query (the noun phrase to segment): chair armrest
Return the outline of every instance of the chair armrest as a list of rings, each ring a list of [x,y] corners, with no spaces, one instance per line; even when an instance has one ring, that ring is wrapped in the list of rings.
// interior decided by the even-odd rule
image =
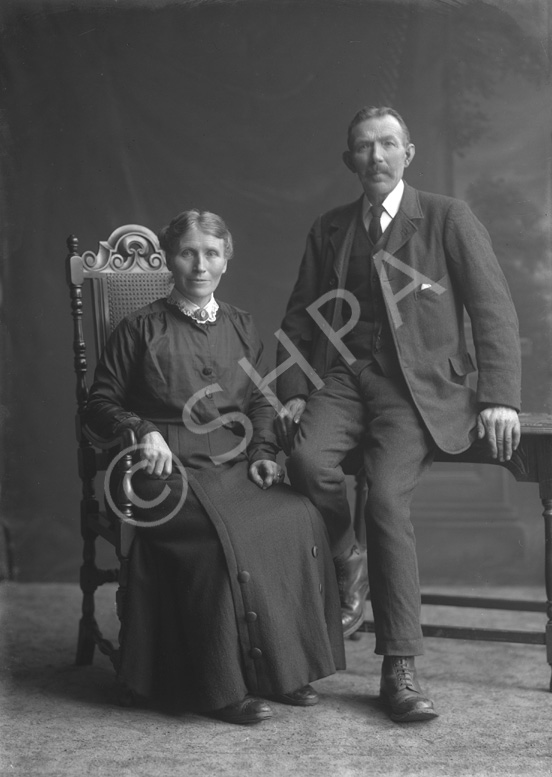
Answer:
[[[131,477],[133,466],[133,455],[138,451],[136,437],[134,430],[126,429],[110,438],[105,438],[95,433],[86,425],[82,425],[81,429],[82,437],[90,443],[92,447],[87,446],[81,447],[81,466],[83,471],[82,462],[92,462],[88,471],[88,476],[93,477],[100,471],[108,471],[113,467],[114,459],[118,459],[115,469],[112,473],[113,479],[107,487],[111,496],[109,498],[106,491],[104,502],[106,517],[112,522],[118,519],[119,533],[115,543],[119,557],[127,557],[134,534],[134,528],[131,524],[133,520],[133,503],[127,493],[125,483]],[[88,449],[89,455],[85,455]],[[94,452],[93,448],[99,449]]]
[[[125,460],[119,463],[118,468],[121,478],[131,469],[131,459],[137,450],[136,435],[132,429],[124,429],[118,434],[110,438],[103,437],[95,433],[88,426],[79,424],[79,416],[77,416],[77,437],[79,441],[79,473],[82,479],[93,478],[100,471],[104,471],[110,468],[111,463],[117,454],[124,453],[117,458]]]
[[[123,449],[137,446],[136,435],[132,429],[124,429],[118,434],[110,438],[106,438],[96,434],[86,425],[81,425],[81,431],[84,437],[94,446],[102,450],[108,450],[115,447],[119,447]]]

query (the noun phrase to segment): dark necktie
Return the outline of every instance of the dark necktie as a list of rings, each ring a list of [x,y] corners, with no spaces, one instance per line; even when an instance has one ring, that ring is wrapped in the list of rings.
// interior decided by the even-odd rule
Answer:
[[[373,244],[376,244],[382,234],[381,221],[381,217],[385,209],[380,205],[371,205],[370,212],[372,217],[369,224],[368,233],[369,237]]]

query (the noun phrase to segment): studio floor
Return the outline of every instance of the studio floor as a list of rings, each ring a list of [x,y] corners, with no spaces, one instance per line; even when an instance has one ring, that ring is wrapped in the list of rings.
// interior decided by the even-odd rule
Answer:
[[[21,777],[105,777],[250,777],[335,777],[419,775],[426,777],[552,775],[552,695],[548,690],[550,675],[544,647],[427,638],[425,656],[417,661],[425,688],[432,694],[441,717],[429,723],[403,725],[392,723],[378,704],[377,691],[380,661],[373,653],[373,635],[364,634],[359,641],[347,641],[348,669],[315,684],[321,696],[320,705],[306,710],[274,704],[275,717],[254,727],[239,727],[192,714],[172,716],[152,710],[121,708],[114,703],[113,673],[108,659],[98,654],[92,667],[76,667],[73,662],[81,595],[76,585],[3,583],[0,587],[2,602],[2,750],[0,774]],[[545,615],[424,607],[425,621],[544,629]],[[98,594],[98,613],[108,636],[117,636],[113,586],[105,586]],[[543,597],[541,589],[503,588],[468,592],[534,599]]]

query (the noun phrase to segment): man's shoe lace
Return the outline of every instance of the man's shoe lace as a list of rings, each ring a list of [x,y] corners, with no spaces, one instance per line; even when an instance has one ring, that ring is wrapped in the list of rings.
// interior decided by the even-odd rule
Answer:
[[[403,658],[398,658],[394,663],[394,667],[398,684],[401,689],[406,688],[417,691],[414,676],[414,669],[409,665],[407,660]]]

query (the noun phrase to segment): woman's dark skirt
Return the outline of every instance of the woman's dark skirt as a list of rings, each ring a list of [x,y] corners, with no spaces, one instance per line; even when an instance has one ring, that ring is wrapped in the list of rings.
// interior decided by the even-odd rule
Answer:
[[[139,474],[132,479],[136,492],[142,499],[153,500],[169,485],[170,495],[155,508],[135,511],[141,522],[131,553],[129,582],[123,627],[119,677],[135,694],[202,711],[218,709],[241,699],[248,693],[265,697],[294,690],[345,667],[339,602],[332,559],[321,517],[309,501],[284,484],[261,490],[247,478],[248,462],[240,461],[225,466],[186,470],[187,483],[178,470],[165,482]],[[154,526],[146,525],[166,517],[178,504],[183,488],[187,490],[185,502],[170,520]]]

